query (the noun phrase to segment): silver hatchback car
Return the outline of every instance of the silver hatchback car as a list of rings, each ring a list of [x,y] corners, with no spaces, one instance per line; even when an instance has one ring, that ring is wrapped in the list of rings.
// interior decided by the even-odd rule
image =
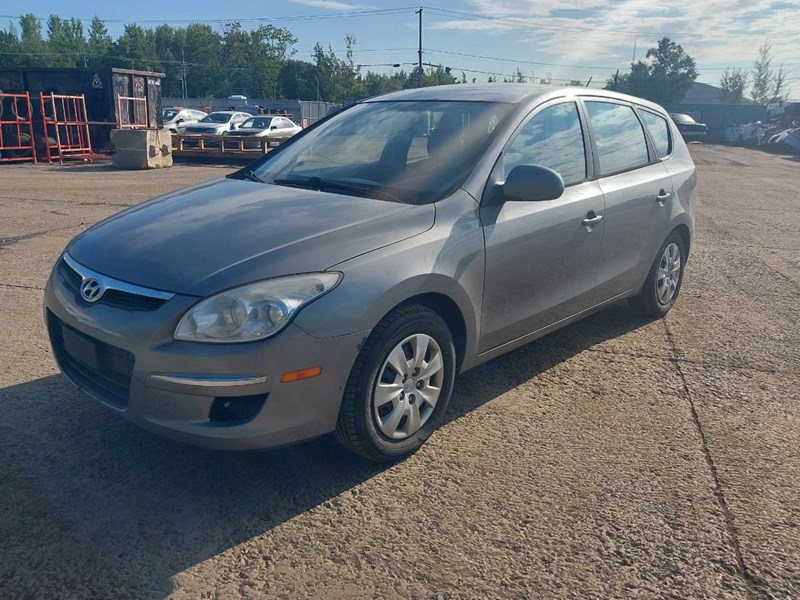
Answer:
[[[418,449],[441,422],[452,393],[455,375],[627,297],[635,311],[657,318],[666,314],[676,301],[692,239],[696,181],[696,169],[676,126],[660,106],[629,96],[597,90],[508,85],[456,85],[398,92],[361,102],[323,120],[241,171],[151,200],[100,222],[71,241],[54,268],[45,293],[45,315],[56,360],[69,381],[141,426],[181,440],[220,449],[259,449],[293,443],[332,432],[350,449],[372,460],[396,460]]]

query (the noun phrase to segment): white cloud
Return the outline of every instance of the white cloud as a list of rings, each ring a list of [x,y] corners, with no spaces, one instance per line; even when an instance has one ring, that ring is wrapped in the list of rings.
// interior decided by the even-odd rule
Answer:
[[[291,3],[301,5],[331,10],[348,11],[358,9],[363,7],[333,0],[289,0]]]
[[[774,63],[800,63],[800,15],[794,0],[763,0],[757,4],[749,0],[673,0],[668,4],[656,4],[649,0],[573,0],[567,7],[562,0],[468,0],[470,12],[481,14],[480,19],[454,14],[447,20],[436,19],[431,28],[508,36],[513,33],[522,45],[518,46],[520,59],[559,62],[590,66],[597,65],[619,66],[624,71],[630,62],[634,41],[638,44],[637,58],[644,58],[647,48],[654,46],[658,38],[668,35],[696,59],[702,80],[715,84],[722,71],[714,70],[729,65],[749,66],[756,57],[759,46],[769,37],[773,45]],[[800,76],[800,64],[787,68],[790,78]]]

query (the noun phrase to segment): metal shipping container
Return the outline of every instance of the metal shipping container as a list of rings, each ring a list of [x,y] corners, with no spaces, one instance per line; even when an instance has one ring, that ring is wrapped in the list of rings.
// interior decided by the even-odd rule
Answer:
[[[145,119],[147,128],[161,128],[162,87],[161,82],[166,74],[162,73],[115,68],[96,69],[82,68],[34,68],[7,70],[0,68],[0,90],[11,93],[28,91],[31,95],[34,118],[40,121],[39,96],[41,92],[71,95],[84,95],[90,127],[90,134],[94,151],[102,151],[109,148],[110,129],[136,122],[133,102],[119,101],[118,96],[147,98],[147,108]],[[36,137],[43,136],[42,128],[40,123],[35,132]]]

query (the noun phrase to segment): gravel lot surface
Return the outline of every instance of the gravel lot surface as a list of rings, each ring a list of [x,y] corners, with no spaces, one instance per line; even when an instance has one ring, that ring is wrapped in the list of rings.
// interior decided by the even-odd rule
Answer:
[[[447,423],[416,456],[388,468],[360,462],[328,439],[266,453],[228,455],[181,445],[137,429],[72,388],[54,367],[43,324],[42,291],[49,269],[69,239],[91,223],[153,195],[228,172],[231,167],[179,166],[166,171],[118,172],[104,165],[0,166],[0,490],[0,598],[387,598],[800,598],[800,197],[798,160],[746,149],[691,145],[700,175],[701,202],[695,242],[678,305],[663,322],[636,320],[624,303],[458,377]]]

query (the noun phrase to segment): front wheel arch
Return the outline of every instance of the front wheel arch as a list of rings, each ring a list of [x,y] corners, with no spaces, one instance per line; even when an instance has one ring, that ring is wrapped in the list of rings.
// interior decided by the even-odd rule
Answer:
[[[440,293],[424,293],[409,298],[388,311],[387,315],[401,306],[410,305],[421,305],[434,311],[445,321],[452,335],[456,352],[456,373],[460,372],[465,357],[467,345],[467,330],[465,320],[460,308],[450,297]]]

